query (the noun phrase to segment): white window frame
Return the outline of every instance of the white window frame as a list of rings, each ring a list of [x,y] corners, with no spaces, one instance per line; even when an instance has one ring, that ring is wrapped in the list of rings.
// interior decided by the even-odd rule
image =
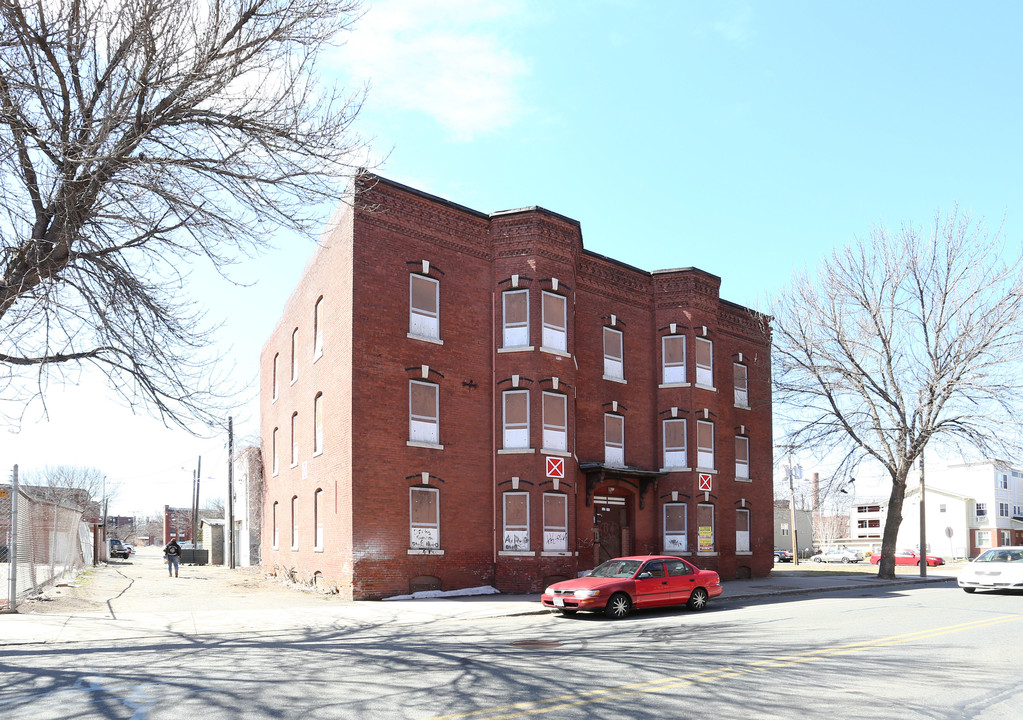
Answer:
[[[529,518],[530,520],[529,493],[520,491],[504,492],[502,498],[502,513],[503,529],[502,550],[508,552],[528,552],[530,548]],[[509,519],[509,500],[517,500],[525,499],[525,524],[510,524]]]
[[[705,387],[714,388],[713,373],[713,342],[707,338],[701,337],[695,338],[696,384]],[[710,360],[709,364],[700,362],[700,351],[701,345],[706,348],[710,356]]]
[[[543,493],[543,532],[544,536],[543,547],[544,552],[568,552],[568,495],[563,493]],[[548,501],[557,501],[560,505],[556,512]]]
[[[1009,517],[1009,503],[1005,502],[998,502],[998,513],[999,517]]]
[[[688,469],[687,441],[687,422],[685,418],[671,418],[663,420],[662,427],[663,460],[665,469]],[[681,425],[682,446],[669,445],[668,434],[669,425]]]
[[[667,385],[670,384],[685,384],[686,380],[686,336],[682,335],[667,335],[662,337],[662,383]],[[681,342],[682,358],[681,362],[675,362],[669,363],[667,359],[668,356],[667,349],[669,342],[673,342],[677,341]]]
[[[293,495],[291,503],[291,550],[296,552],[299,548],[298,517],[298,497]]]
[[[559,393],[544,392],[542,396],[543,426],[542,449],[557,452],[567,452],[568,447],[567,440],[568,433],[567,422],[568,409],[567,396]],[[552,403],[559,402],[562,412],[560,417],[550,417],[549,410],[553,410]]]
[[[313,500],[314,530],[315,534],[314,539],[314,551],[318,552],[322,552],[324,547],[324,530],[322,514],[322,502],[323,490],[319,488],[315,490]]]
[[[560,352],[567,353],[567,297],[553,292],[542,291],[542,338],[541,343],[544,348]],[[561,309],[560,318],[548,317],[548,298],[559,304]]]
[[[410,512],[409,516],[410,530],[410,548],[425,550],[440,550],[440,511],[439,506],[440,498],[438,489],[424,486],[411,486],[409,492]],[[416,493],[430,492],[434,494],[435,518],[429,522],[414,522],[414,498]]]
[[[299,460],[298,427],[298,412],[293,412],[291,420],[291,460],[290,467],[297,467]]]
[[[272,508],[272,548],[275,550],[279,549],[279,501],[274,501]]]
[[[319,391],[314,398],[314,406],[313,410],[314,424],[314,442],[313,455],[321,455],[324,449],[323,393]]]
[[[736,457],[735,474],[735,478],[746,479],[750,479],[749,437],[736,435],[735,438],[735,453]],[[741,458],[740,449],[744,449],[745,459]]]
[[[409,387],[409,441],[433,445],[439,445],[439,384],[416,380],[410,380]],[[423,415],[417,415],[413,413],[413,386],[432,388],[435,413],[433,416]]]
[[[275,427],[272,433],[272,475],[277,476],[279,472],[279,428]]]
[[[297,338],[299,329],[296,327],[293,331],[291,337],[291,383],[293,384],[297,381],[298,377]]]
[[[413,336],[434,339],[440,339],[440,324],[439,279],[416,273],[410,273],[409,280],[409,334]],[[431,283],[433,290],[433,301],[434,309],[414,306],[414,286],[417,282]]]
[[[612,413],[605,413],[604,418],[604,463],[609,466],[620,467],[625,467],[625,420],[624,416]],[[615,441],[610,438],[610,431],[617,429],[620,436],[620,441]]]
[[[991,548],[991,530],[976,530],[976,544],[978,548]]]
[[[666,553],[679,552],[688,552],[688,508],[686,502],[672,502],[663,504],[662,514],[663,548]],[[681,518],[682,526],[681,530],[669,530],[669,508],[679,508],[681,512]]]
[[[322,312],[323,298],[322,296],[317,299],[314,305],[313,329],[314,335],[313,358],[314,361],[323,355],[324,337]]]
[[[977,518],[983,517],[987,517],[987,513],[986,502],[975,502],[975,514]]]
[[[502,393],[502,408],[503,412],[502,443],[503,449],[528,449],[530,445],[530,411],[529,392],[525,390],[510,390]],[[511,422],[508,417],[508,402],[512,396],[525,398],[525,422]]]
[[[741,508],[736,508],[736,553],[747,553],[751,552],[750,537],[751,539],[751,517],[749,509]],[[741,518],[745,518],[745,530],[741,530],[742,522]]]
[[[1008,489],[1009,485],[1008,484],[1008,474],[1001,473],[998,477],[998,489]]]
[[[603,327],[604,371],[604,377],[616,380],[624,380],[624,337],[621,331],[608,327]],[[613,347],[617,343],[617,348]]]
[[[280,354],[276,353],[273,358],[272,377],[272,401],[276,401],[279,396],[279,360]]]
[[[699,503],[697,506],[697,545],[696,549],[698,554],[712,554],[716,553],[716,509],[713,504],[705,503]],[[709,509],[711,522],[710,527],[710,544],[709,548],[701,545],[700,527],[700,511],[704,509]]]
[[[502,293],[502,321],[503,325],[502,340],[504,348],[520,348],[529,346],[529,291],[524,289],[506,291]],[[508,301],[512,296],[524,298],[526,318],[524,322],[508,321]]]
[[[701,469],[715,469],[715,461],[714,422],[706,420],[697,420],[697,467]],[[701,445],[701,429],[709,431],[710,446]]]
[[[734,404],[741,408],[749,408],[748,373],[748,369],[746,365],[739,363],[733,363],[733,370],[734,398]]]

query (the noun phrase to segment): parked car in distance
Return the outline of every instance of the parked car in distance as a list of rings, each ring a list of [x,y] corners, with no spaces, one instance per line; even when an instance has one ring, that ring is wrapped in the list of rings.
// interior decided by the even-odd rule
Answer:
[[[908,550],[900,550],[895,553],[895,565],[906,565],[919,566],[920,562],[920,556],[916,551]],[[928,566],[939,566],[945,564],[943,558],[933,555],[926,555],[926,562]],[[869,557],[869,562],[875,565],[879,563],[881,555],[880,553],[874,553]]]
[[[785,550],[774,550],[774,562],[793,562],[793,557],[791,551]]]
[[[810,558],[813,562],[820,563],[824,562],[831,563],[853,563],[858,562],[864,559],[863,552],[856,550],[856,551],[845,548],[838,548],[821,551]]]
[[[959,586],[967,593],[972,593],[979,589],[986,590],[1002,589],[1007,590],[1023,590],[1023,546],[1005,546],[989,549],[973,560],[960,571],[957,580]]]
[[[703,610],[710,598],[722,594],[718,573],[708,570],[701,570],[685,560],[670,556],[632,556],[612,559],[600,565],[585,576],[556,583],[546,588],[541,598],[544,607],[569,616],[579,611],[603,612],[608,618],[617,619],[626,617],[635,609],[685,604],[690,610]]]
[[[109,557],[116,558],[126,559],[129,557],[130,553],[119,538],[111,538],[108,540],[109,550]]]
[[[134,549],[132,544],[128,543],[123,543],[124,547],[125,547],[129,554],[129,555],[134,552]]]

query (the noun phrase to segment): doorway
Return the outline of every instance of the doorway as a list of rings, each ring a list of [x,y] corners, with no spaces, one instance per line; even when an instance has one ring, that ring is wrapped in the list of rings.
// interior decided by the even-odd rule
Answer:
[[[597,551],[595,559],[598,564],[630,553],[628,510],[625,497],[608,497],[594,496],[594,544]]]

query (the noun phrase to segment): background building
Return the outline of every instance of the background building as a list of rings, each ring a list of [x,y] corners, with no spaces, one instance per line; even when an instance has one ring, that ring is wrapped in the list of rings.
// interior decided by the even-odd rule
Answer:
[[[694,268],[646,272],[583,249],[579,222],[538,207],[484,214],[365,173],[356,180],[353,207],[339,212],[289,301],[262,354],[262,442],[265,483],[262,564],[303,581],[326,585],[346,597],[371,598],[422,590],[492,585],[506,592],[533,592],[618,554],[668,552],[730,577],[766,576],[773,563],[772,443],[769,341],[765,318],[719,297],[720,278]]]

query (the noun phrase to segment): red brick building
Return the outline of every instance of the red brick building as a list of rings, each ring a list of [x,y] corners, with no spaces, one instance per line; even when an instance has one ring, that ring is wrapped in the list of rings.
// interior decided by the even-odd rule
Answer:
[[[766,576],[773,564],[772,436],[769,341],[760,316],[719,297],[720,278],[694,268],[646,272],[583,249],[580,223],[539,207],[484,214],[366,173],[355,181],[355,207],[338,212],[261,355],[262,439],[266,476],[263,565],[354,598],[375,598],[421,590],[492,585],[505,592],[535,592],[615,555],[661,552],[683,556],[726,577]]]

